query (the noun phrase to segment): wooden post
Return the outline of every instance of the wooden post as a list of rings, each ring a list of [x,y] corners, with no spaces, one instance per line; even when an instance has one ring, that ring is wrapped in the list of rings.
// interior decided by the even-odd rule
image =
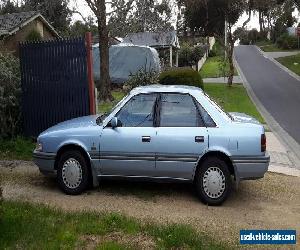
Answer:
[[[96,114],[96,110],[95,95],[95,91],[93,75],[93,67],[92,48],[92,37],[91,32],[87,32],[85,36],[86,40],[87,58],[87,67],[88,77],[89,91],[89,95],[90,103],[89,101],[90,109],[90,114],[92,115]]]
[[[173,65],[172,60],[173,62],[172,56],[173,58],[172,50],[172,46],[170,46],[170,67],[174,66]]]

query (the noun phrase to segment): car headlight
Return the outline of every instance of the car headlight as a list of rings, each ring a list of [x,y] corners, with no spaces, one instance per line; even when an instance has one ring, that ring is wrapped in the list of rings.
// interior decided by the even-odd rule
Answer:
[[[38,151],[43,151],[43,147],[41,142],[37,142],[36,145],[36,146],[35,150]]]

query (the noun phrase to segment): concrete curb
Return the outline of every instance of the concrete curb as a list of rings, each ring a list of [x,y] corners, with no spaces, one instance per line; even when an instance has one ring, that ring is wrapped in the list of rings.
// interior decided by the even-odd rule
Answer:
[[[295,73],[280,63],[275,59],[271,57],[270,57],[262,50],[257,46],[255,44],[255,46],[260,53],[266,58],[270,60],[270,61],[274,63],[279,67],[286,72],[291,76],[298,80],[299,82],[300,80],[300,76]]]
[[[234,63],[237,70],[242,80],[244,86],[250,98],[264,118],[270,128],[279,141],[284,145],[290,158],[295,166],[295,168],[300,169],[300,145],[281,127],[276,121],[273,117],[265,108],[259,100],[252,89],[251,86],[244,75],[236,60],[235,55],[234,58]]]
[[[296,169],[297,168],[292,168],[284,166],[281,166],[270,164],[268,170],[268,172],[270,172],[282,174],[290,176],[299,177],[300,177],[300,170]]]

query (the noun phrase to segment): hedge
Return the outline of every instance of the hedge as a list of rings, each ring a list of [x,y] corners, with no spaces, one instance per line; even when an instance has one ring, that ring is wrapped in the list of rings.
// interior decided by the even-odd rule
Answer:
[[[278,38],[276,42],[278,46],[279,47],[283,49],[296,49],[298,46],[298,41],[296,36],[290,36],[289,34],[285,33],[278,37]]]
[[[196,71],[190,68],[175,68],[177,69],[172,69],[161,73],[159,79],[160,84],[167,85],[184,85],[195,86],[203,89],[203,82],[201,77],[199,73]]]

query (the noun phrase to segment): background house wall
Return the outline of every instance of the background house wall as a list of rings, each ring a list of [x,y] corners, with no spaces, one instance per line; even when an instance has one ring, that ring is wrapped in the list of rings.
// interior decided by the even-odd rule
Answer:
[[[0,43],[0,51],[9,52],[13,53],[18,56],[18,52],[19,42],[27,41],[27,36],[34,30],[38,31],[40,34],[43,40],[47,40],[49,39],[56,38],[56,36],[52,34],[49,30],[44,24],[44,23],[37,18],[26,25],[22,27],[15,33],[9,36],[4,37],[4,38]]]

